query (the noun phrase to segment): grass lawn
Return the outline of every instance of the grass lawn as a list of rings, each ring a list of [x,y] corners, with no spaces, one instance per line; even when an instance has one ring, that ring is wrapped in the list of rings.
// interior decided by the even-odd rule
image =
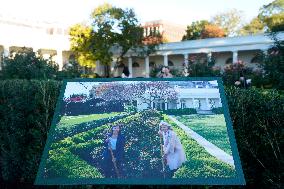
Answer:
[[[64,126],[69,126],[82,123],[96,120],[106,118],[115,116],[121,114],[121,112],[111,112],[113,113],[96,114],[87,115],[69,116],[63,116],[61,119],[59,124],[57,125]]]
[[[223,114],[211,115],[198,115],[194,114],[196,115],[190,115],[176,116],[177,119],[184,124],[200,135],[226,152],[231,155],[232,155],[231,149],[229,141],[225,119]]]

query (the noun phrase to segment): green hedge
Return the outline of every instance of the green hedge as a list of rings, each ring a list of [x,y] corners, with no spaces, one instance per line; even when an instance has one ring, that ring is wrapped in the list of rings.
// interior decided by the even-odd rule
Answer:
[[[0,181],[9,181],[17,183],[30,183],[31,187],[35,178],[42,153],[46,140],[47,133],[49,129],[61,83],[56,81],[37,81],[15,80],[0,80],[0,87],[0,166],[1,176]],[[280,150],[283,146],[283,133],[284,101],[276,90],[267,91],[251,89],[245,90],[234,88],[226,88],[226,93],[239,151],[245,175],[248,188],[280,188],[283,180],[283,159]]]
[[[29,81],[25,80],[5,80],[0,82],[0,142],[1,146],[0,151],[0,164],[1,178],[6,181],[20,182],[33,182],[36,175],[40,160],[46,140],[47,134],[49,130],[61,83],[56,81],[39,81],[33,80]]]
[[[284,140],[283,129],[284,107],[284,100],[276,90],[263,90],[251,89],[249,90],[233,88],[227,88],[226,91],[229,107],[239,151],[248,187],[263,188],[281,188],[281,179],[283,179],[283,158],[280,149],[283,149]]]
[[[163,113],[170,115],[184,115],[195,114],[197,113],[196,109],[192,108],[186,108],[182,109],[172,109],[164,110]]]

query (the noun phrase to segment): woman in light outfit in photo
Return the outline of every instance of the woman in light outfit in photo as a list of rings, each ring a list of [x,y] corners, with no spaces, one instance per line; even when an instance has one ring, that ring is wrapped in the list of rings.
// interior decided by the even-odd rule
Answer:
[[[159,125],[160,129],[158,133],[159,135],[163,137],[163,152],[164,156],[163,156],[166,161],[166,165],[169,167],[170,171],[169,177],[172,178],[174,174],[175,171],[186,161],[186,157],[185,152],[179,138],[176,133],[172,130],[171,126],[166,122],[165,121],[161,121]]]

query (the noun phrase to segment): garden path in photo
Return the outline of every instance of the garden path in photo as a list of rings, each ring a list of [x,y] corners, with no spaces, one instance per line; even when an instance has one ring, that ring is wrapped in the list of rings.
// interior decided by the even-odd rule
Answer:
[[[195,140],[203,147],[204,147],[207,152],[218,159],[234,167],[234,161],[232,156],[228,154],[224,151],[201,136],[195,132],[173,117],[168,115],[169,118],[173,121],[182,129],[186,132],[188,136],[189,136]]]

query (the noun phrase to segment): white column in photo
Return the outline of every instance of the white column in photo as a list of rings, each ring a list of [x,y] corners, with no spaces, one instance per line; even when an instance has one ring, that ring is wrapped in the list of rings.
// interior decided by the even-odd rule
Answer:
[[[56,61],[59,66],[59,70],[62,70],[63,66],[63,53],[62,55],[63,51],[61,49],[57,49],[56,51],[57,53],[56,57]]]
[[[154,109],[154,101],[151,101],[151,108]]]
[[[145,77],[148,78],[149,78],[150,69],[149,66],[149,56],[146,56],[145,59]]]
[[[238,59],[238,51],[233,51],[233,55],[232,62],[233,64],[237,63]]]
[[[188,67],[189,62],[188,57],[189,59],[189,54],[184,54],[184,66],[187,67]]]
[[[133,76],[132,71],[133,73],[132,64],[132,57],[128,57],[128,68],[130,73],[129,77],[132,78]]]
[[[166,53],[164,56],[164,66],[168,66],[168,55]]]
[[[166,98],[165,103],[165,110],[168,110],[168,100]]]
[[[182,103],[180,98],[178,98],[177,103],[177,109],[182,109]]]
[[[210,107],[209,99],[207,98],[206,98],[206,102],[207,108],[208,110],[212,109]]]

